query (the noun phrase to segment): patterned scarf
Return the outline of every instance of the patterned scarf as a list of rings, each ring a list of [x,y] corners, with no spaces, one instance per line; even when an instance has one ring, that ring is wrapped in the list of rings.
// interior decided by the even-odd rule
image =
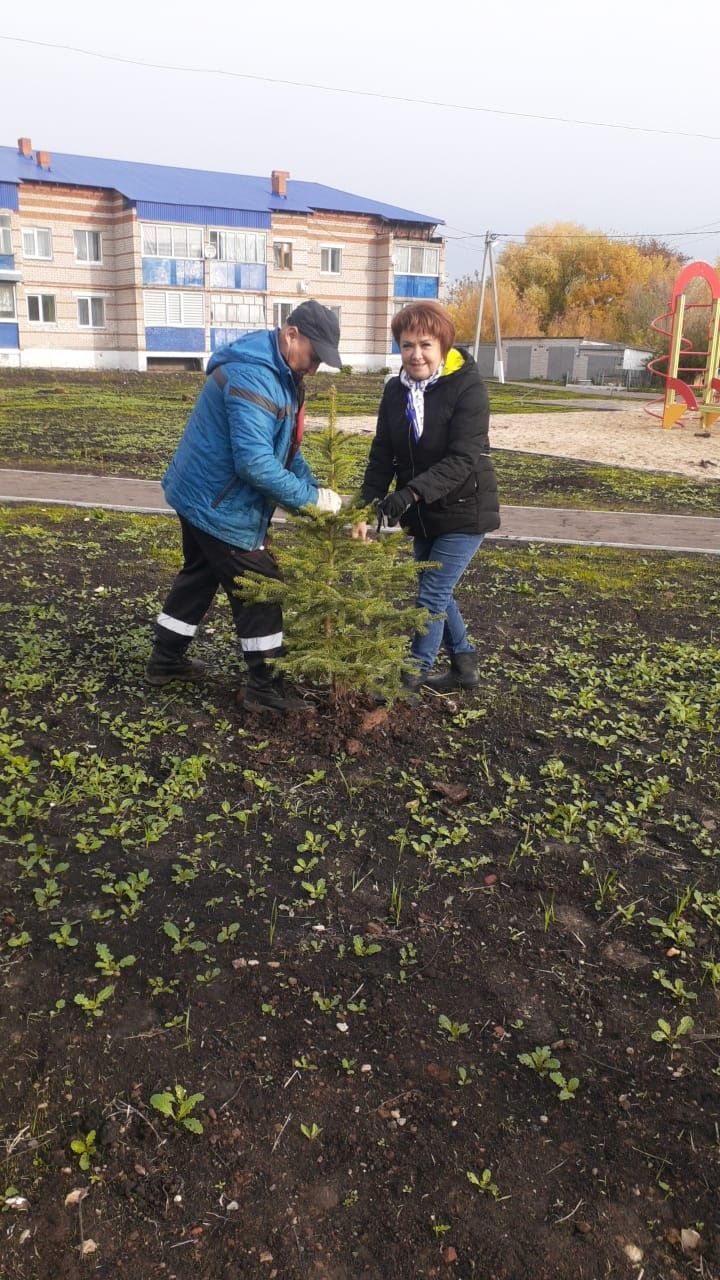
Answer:
[[[424,424],[424,396],[427,389],[436,383],[443,373],[444,360],[427,380],[419,381],[410,378],[405,369],[401,369],[400,376],[401,383],[408,389],[407,404],[407,414],[411,427],[414,441],[418,442],[422,436]]]

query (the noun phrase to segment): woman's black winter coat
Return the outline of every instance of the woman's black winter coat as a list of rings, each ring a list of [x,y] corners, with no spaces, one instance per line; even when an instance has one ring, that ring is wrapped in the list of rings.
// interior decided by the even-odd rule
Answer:
[[[499,528],[500,522],[496,477],[489,453],[489,405],[487,393],[473,358],[461,351],[465,361],[460,369],[443,376],[425,392],[423,433],[419,441],[414,441],[407,409],[408,390],[397,376],[386,384],[379,411],[378,420],[362,487],[362,496],[365,503],[385,496],[394,478],[397,490],[409,486],[421,497],[402,516],[401,525],[418,537],[434,537],[448,533],[482,534]]]

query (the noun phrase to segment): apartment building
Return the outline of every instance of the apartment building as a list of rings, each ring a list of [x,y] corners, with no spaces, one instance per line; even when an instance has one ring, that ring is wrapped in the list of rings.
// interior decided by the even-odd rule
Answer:
[[[291,180],[287,171],[277,170],[263,178],[34,151],[30,138],[19,138],[17,148],[0,147],[0,366],[144,370],[157,363],[203,367],[214,349],[251,330],[278,326],[302,299],[311,295],[338,312],[342,330],[341,350],[348,364],[359,369],[381,368],[393,363],[390,319],[409,299],[441,297],[444,274],[444,248],[439,219],[318,184]]]

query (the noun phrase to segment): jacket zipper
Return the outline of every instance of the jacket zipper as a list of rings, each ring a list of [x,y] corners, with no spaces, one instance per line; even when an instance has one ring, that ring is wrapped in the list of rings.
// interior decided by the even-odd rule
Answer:
[[[216,509],[227,496],[238,481],[238,477],[234,476],[226,485],[217,497],[212,501],[211,506],[212,509]]]

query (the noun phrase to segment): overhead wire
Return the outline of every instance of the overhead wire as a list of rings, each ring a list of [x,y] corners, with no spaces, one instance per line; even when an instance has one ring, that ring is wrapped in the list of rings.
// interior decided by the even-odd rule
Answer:
[[[216,67],[210,67],[149,61],[66,44],[8,35],[0,33],[0,39],[8,42],[67,52],[110,62],[155,70],[217,76],[272,85],[279,85],[371,99],[497,116],[653,135],[716,142],[720,142],[720,136],[699,132],[562,116],[423,98],[280,77],[274,77]]]

